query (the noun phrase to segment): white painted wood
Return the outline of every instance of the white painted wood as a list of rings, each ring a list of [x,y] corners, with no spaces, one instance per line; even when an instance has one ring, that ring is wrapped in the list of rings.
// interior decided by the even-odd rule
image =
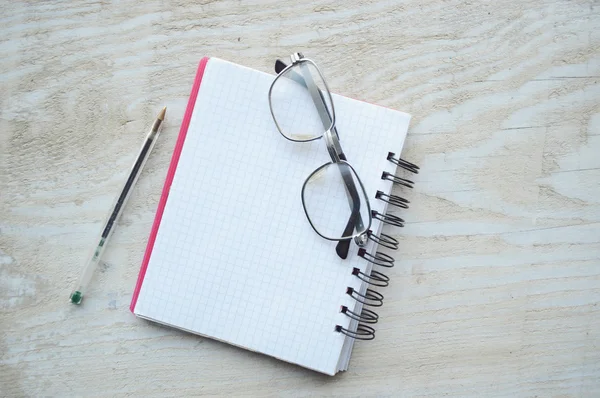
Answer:
[[[600,5],[593,1],[524,1],[466,2],[433,0],[401,2],[349,0],[345,2],[272,0],[261,2],[58,2],[8,3],[3,6],[0,70],[1,93],[0,130],[0,390],[2,396],[228,395],[447,396],[600,396],[600,38]],[[413,206],[401,215],[410,222],[401,232],[401,253],[391,278],[375,341],[356,344],[348,372],[331,378],[259,355],[136,319],[127,308],[198,61],[203,55],[216,56],[270,72],[274,59],[298,50],[303,51],[321,64],[334,92],[406,111],[414,115],[404,156],[423,166],[414,191],[407,194]],[[166,125],[113,238],[84,307],[72,307],[66,300],[105,213],[129,168],[150,121],[163,104],[168,106]]]

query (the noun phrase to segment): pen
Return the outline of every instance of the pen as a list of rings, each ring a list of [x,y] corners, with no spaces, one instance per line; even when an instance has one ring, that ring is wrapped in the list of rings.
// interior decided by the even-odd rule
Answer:
[[[120,216],[128,198],[151,152],[158,137],[166,111],[166,106],[159,113],[150,130],[133,165],[129,175],[121,191],[117,197],[106,220],[101,233],[96,241],[97,243],[92,251],[88,260],[78,280],[75,288],[70,295],[70,299],[71,303],[78,304],[82,302],[87,287],[105,249],[109,239],[116,226],[116,222]]]

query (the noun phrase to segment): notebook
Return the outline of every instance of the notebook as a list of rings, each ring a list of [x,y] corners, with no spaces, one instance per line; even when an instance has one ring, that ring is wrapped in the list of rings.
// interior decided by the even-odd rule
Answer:
[[[284,139],[277,130],[269,110],[268,91],[275,76],[216,58],[204,58],[200,62],[145,252],[130,308],[136,316],[257,352],[330,375],[348,368],[355,337],[372,338],[378,319],[373,307],[383,304],[379,286],[387,284],[384,267],[393,265],[391,250],[399,244],[390,234],[380,234],[385,223],[400,225],[398,217],[387,213],[389,202],[399,204],[401,199],[391,193],[394,177],[403,171],[397,167],[410,120],[408,114],[333,94],[336,112],[336,124],[346,156],[361,178],[369,198],[374,217],[367,246],[361,249],[353,243],[345,261],[337,256],[334,243],[317,236],[304,214],[301,199],[302,184],[312,171],[330,160],[323,139],[299,144]],[[300,123],[303,113],[295,112]],[[369,310],[361,301],[370,303]]]

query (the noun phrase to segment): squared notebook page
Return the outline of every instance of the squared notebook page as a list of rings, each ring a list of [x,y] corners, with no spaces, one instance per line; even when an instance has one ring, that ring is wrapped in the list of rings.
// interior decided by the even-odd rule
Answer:
[[[369,263],[357,256],[357,248],[353,244],[347,260],[340,259],[335,252],[335,243],[320,238],[311,228],[302,208],[301,197],[302,183],[314,169],[330,160],[324,142],[296,143],[285,140],[276,129],[269,110],[267,93],[274,76],[211,57],[206,65],[179,160],[138,297],[133,309],[136,315],[268,355],[331,375],[337,372],[345,336],[333,330],[337,324],[347,328],[351,320],[339,311],[342,304],[355,309],[356,303],[346,292],[347,287],[362,288],[360,280],[351,274],[353,267],[366,271]],[[391,168],[386,158],[389,151],[401,153],[410,118],[407,114],[335,95],[336,122],[344,151],[365,185],[373,209],[383,211],[383,202],[373,199],[377,188],[389,193],[392,183],[381,180],[381,170]],[[296,114],[299,122],[305,117],[299,110]]]

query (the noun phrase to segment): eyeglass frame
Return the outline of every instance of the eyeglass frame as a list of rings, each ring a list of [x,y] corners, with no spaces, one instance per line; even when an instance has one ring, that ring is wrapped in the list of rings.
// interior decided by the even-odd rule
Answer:
[[[328,152],[332,161],[324,164],[312,172],[303,183],[301,197],[305,214],[314,231],[324,239],[339,242],[335,250],[341,258],[346,258],[352,238],[359,247],[364,247],[368,241],[367,233],[372,223],[370,202],[363,184],[355,169],[348,162],[340,144],[339,137],[335,123],[335,108],[329,87],[320,69],[315,62],[305,57],[300,53],[295,53],[290,56],[291,63],[286,66],[282,61],[277,61],[276,66],[277,75],[270,87],[268,95],[270,111],[276,126],[281,135],[289,141],[298,142],[309,142],[324,138]],[[311,178],[325,167],[335,163],[347,165],[352,171],[358,182],[366,200],[368,220],[368,226],[361,233],[345,238],[330,238],[320,233],[313,223],[307,211],[304,196],[304,191]],[[325,87],[331,108],[331,113],[329,110],[322,92],[310,76],[302,76],[301,80],[293,79],[298,83],[306,87],[310,94],[324,127],[328,121],[332,124],[319,136],[303,140],[295,140],[285,135],[275,116],[272,104],[272,91],[276,82],[292,68],[302,63],[307,63],[314,67]],[[354,183],[352,176],[349,177],[342,172],[342,176],[349,203],[351,207],[356,203],[359,193]],[[360,210],[353,209],[344,232],[352,225],[352,230],[364,227]],[[285,65],[283,69],[277,71],[278,66]],[[358,216],[357,220],[353,221],[353,215]]]

